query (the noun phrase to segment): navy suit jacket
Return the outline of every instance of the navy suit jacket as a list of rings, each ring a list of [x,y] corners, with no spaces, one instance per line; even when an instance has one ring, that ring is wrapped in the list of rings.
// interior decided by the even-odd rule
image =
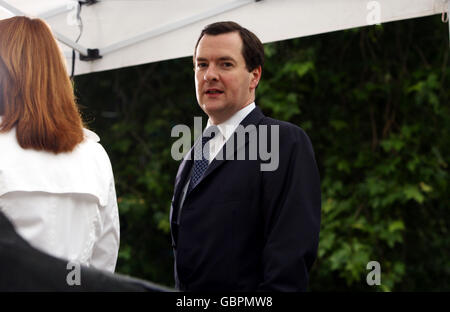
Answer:
[[[261,126],[267,126],[269,131],[266,150],[270,151],[277,146],[270,136],[272,125],[279,128],[279,160],[278,169],[271,171],[261,171],[261,164],[270,162],[261,159],[265,157],[250,158],[248,152],[245,160],[229,160],[229,156],[250,149],[253,133],[249,132],[244,141],[234,140],[234,148],[226,143],[223,160],[214,159],[198,184],[186,197],[182,208],[180,202],[183,188],[190,177],[193,160],[185,159],[181,163],[176,177],[170,217],[175,260],[175,279],[177,288],[186,291],[303,291],[307,289],[309,271],[316,257],[319,238],[321,207],[320,179],[310,139],[302,129],[292,124],[266,117],[257,106],[240,124],[245,128],[252,124],[258,138],[262,135]]]

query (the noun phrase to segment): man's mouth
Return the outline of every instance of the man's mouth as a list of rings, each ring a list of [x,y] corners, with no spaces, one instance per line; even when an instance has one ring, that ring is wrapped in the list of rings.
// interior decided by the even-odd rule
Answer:
[[[217,89],[209,89],[204,93],[209,94],[220,94],[224,93],[224,91]]]

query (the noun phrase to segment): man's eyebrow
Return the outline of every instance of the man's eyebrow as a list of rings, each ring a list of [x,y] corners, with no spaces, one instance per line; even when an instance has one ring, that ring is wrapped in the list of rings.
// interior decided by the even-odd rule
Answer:
[[[219,60],[222,61],[230,61],[237,62],[234,60],[235,59],[229,56],[223,56],[225,57],[220,57]]]
[[[217,59],[220,61],[231,61],[236,62],[235,59],[229,56],[224,56]],[[208,61],[208,59],[201,57],[197,57],[196,60],[198,62],[203,62]]]

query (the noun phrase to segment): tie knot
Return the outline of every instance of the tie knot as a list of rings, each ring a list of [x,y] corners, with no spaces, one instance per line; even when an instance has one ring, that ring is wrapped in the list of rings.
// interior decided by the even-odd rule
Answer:
[[[219,131],[219,129],[217,126],[213,125],[211,125],[205,130],[202,136],[202,145],[204,145],[210,140],[216,136]]]

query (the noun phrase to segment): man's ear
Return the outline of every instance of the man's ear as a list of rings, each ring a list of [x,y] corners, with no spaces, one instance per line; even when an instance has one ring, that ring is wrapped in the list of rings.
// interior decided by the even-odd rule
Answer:
[[[254,69],[250,72],[251,76],[250,88],[252,89],[256,89],[260,80],[262,73],[262,68],[263,67],[259,66],[258,67]]]

